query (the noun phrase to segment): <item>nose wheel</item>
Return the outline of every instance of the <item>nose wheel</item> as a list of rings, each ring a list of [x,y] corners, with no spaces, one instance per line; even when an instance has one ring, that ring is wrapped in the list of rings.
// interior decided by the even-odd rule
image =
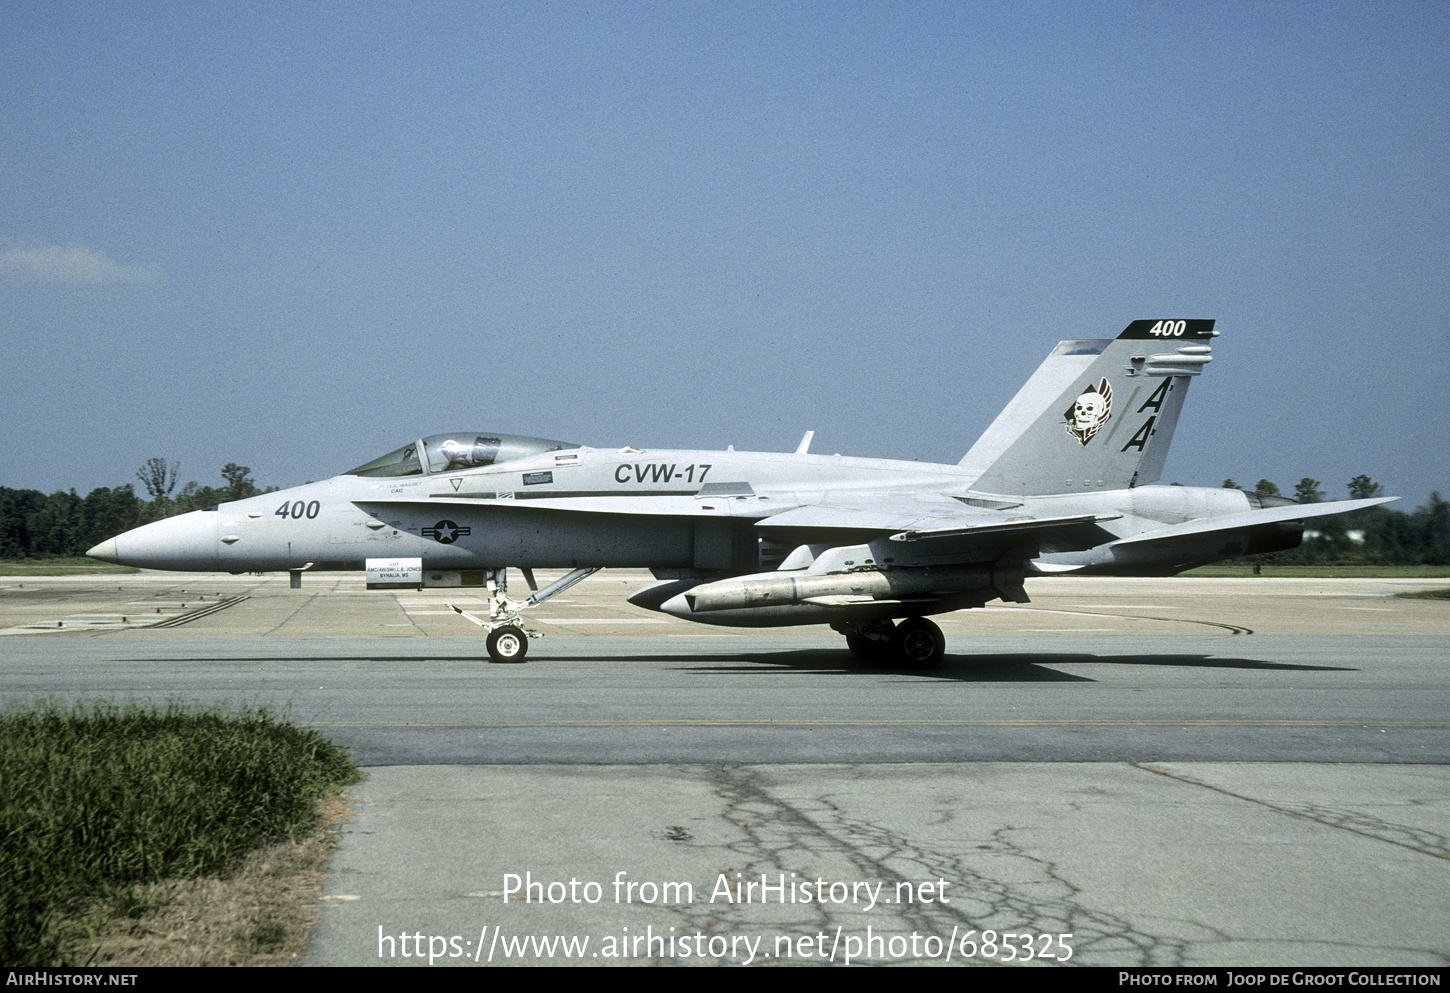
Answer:
[[[511,625],[507,625],[495,629],[488,634],[486,640],[486,649],[493,662],[500,663],[515,663],[524,661],[528,648],[528,636],[521,628]]]

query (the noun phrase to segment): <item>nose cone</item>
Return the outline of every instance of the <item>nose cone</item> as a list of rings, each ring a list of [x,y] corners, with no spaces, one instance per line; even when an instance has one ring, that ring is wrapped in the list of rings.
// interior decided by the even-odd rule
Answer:
[[[141,568],[191,571],[213,571],[218,569],[218,513],[197,511],[142,526],[100,543],[89,550],[86,556],[107,562]]]
[[[684,592],[700,584],[701,580],[692,578],[683,580],[666,580],[654,583],[636,592],[627,599],[630,604],[654,611],[673,612],[665,609],[664,604]]]
[[[96,545],[85,553],[87,557],[115,564],[120,564],[116,538],[111,538]]]

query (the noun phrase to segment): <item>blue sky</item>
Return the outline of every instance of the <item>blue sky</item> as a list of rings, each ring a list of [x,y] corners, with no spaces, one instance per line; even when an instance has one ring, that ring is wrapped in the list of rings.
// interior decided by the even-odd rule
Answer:
[[[955,462],[1060,338],[1114,336],[1137,317],[1216,318],[1215,360],[1191,391],[1164,480],[1209,485],[1318,478],[1332,497],[1365,472],[1411,508],[1450,484],[1446,455],[1450,181],[1450,3],[547,3],[215,5],[87,3],[0,6],[0,301],[7,376],[0,485],[47,490],[124,484],[153,455],[181,462],[181,479],[219,485],[223,462],[249,464],[258,483],[283,486],[336,474],[417,436],[465,428],[539,435],[601,446],[791,449],[812,428],[815,451]]]

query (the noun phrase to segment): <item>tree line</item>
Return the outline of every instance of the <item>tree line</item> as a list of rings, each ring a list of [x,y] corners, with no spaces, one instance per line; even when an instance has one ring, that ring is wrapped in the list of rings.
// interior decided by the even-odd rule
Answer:
[[[73,490],[48,494],[35,490],[0,487],[0,558],[79,557],[96,544],[143,524],[225,502],[273,491],[278,487],[259,488],[251,477],[251,468],[228,462],[220,471],[226,486],[203,486],[190,480],[176,493],[180,464],[153,457],[135,473],[146,494],[144,499],[136,493],[134,484],[96,488],[82,498]]]
[[[82,498],[74,490],[53,493],[0,487],[0,558],[80,556],[96,544],[145,523],[274,490],[258,488],[248,467],[229,462],[220,470],[225,486],[202,486],[192,480],[176,491],[180,465],[154,457],[135,473],[147,497],[138,496],[132,483],[113,488],[99,487]],[[1312,521],[1299,548],[1247,558],[1274,564],[1450,565],[1450,504],[1436,490],[1427,505],[1408,512],[1381,506]],[[1326,498],[1320,480],[1304,477],[1294,488],[1294,499],[1301,503],[1321,502]],[[1361,474],[1346,484],[1351,500],[1379,495],[1383,487]],[[1274,482],[1262,478],[1252,489],[1265,496],[1282,496]],[[1224,488],[1246,489],[1231,479],[1225,479]]]
[[[1240,558],[1244,561],[1286,565],[1450,565],[1450,504],[1435,490],[1428,504],[1410,512],[1379,506],[1309,521],[1299,548]],[[1318,503],[1327,499],[1320,480],[1305,477],[1295,485],[1293,499],[1299,503]],[[1366,475],[1358,475],[1347,483],[1348,499],[1365,499],[1382,495],[1383,487]],[[1281,496],[1278,485],[1263,478],[1252,489],[1260,495]],[[1221,485],[1231,489],[1244,488],[1230,478]]]

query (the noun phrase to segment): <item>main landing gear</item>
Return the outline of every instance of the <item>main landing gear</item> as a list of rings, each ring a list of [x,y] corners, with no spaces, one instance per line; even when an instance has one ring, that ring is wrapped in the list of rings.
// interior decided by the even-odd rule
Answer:
[[[896,668],[931,668],[939,664],[945,654],[945,637],[938,625],[922,617],[906,618],[897,624],[889,620],[832,624],[833,629],[846,636],[848,647],[856,658],[868,664]]]

